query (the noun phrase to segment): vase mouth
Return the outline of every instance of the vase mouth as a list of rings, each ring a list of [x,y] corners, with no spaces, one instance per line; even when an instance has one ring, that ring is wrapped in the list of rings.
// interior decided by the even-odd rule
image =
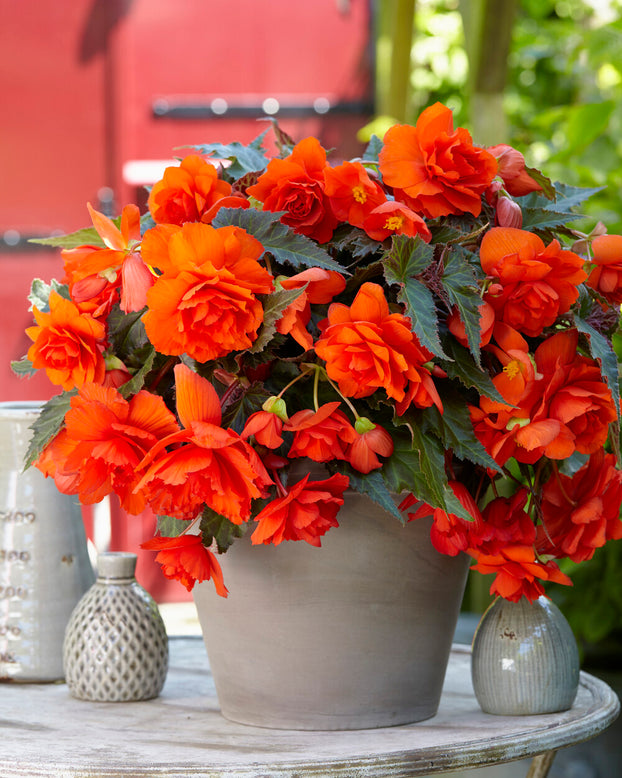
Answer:
[[[36,418],[47,401],[43,400],[33,400],[31,401],[4,401],[0,402],[0,418]]]
[[[98,555],[97,562],[98,579],[115,580],[125,579],[130,580],[134,579],[137,560],[137,554],[129,552],[103,552]]]

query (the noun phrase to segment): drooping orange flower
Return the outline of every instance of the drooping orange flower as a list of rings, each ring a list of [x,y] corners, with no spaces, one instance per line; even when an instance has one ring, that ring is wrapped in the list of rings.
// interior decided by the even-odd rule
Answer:
[[[479,545],[482,541],[482,534],[485,530],[481,514],[472,496],[464,484],[451,480],[449,484],[455,496],[471,517],[472,522],[457,515],[418,501],[414,495],[410,495],[403,500],[399,507],[401,511],[406,511],[415,504],[417,510],[407,513],[409,521],[432,516],[433,520],[430,537],[432,543],[439,553],[454,556],[472,546]]]
[[[119,292],[120,306],[124,312],[138,311],[145,307],[147,291],[156,279],[139,254],[141,237],[139,208],[134,204],[126,205],[122,210],[120,228],[110,219],[87,204],[93,225],[107,247],[85,246],[62,251],[66,279],[72,300],[78,304],[81,310],[97,315],[106,315]]]
[[[388,130],[384,137],[384,146],[380,153],[380,169],[385,183],[394,188],[396,199],[404,201],[413,211],[432,219],[447,215],[468,213],[478,216],[481,210],[481,197],[497,172],[497,163],[494,157],[484,149],[473,145],[470,134],[463,128],[453,129],[452,111],[439,103],[435,103],[421,113],[415,126],[397,125]]]
[[[485,149],[497,159],[498,167],[498,174],[503,181],[503,186],[510,195],[514,197],[523,196],[535,191],[540,191],[542,187],[530,175],[526,167],[523,154],[507,144],[499,144]]]
[[[27,334],[33,342],[27,353],[28,358],[36,369],[44,369],[50,381],[68,391],[89,382],[102,383],[106,370],[102,353],[106,339],[106,329],[104,324],[86,313],[82,313],[74,303],[52,290],[49,298],[50,312],[41,312],[37,307],[33,308],[36,325],[26,329]]]
[[[616,468],[615,455],[606,453],[600,448],[579,471],[570,476],[554,471],[542,490],[542,525],[538,527],[538,549],[540,553],[557,557],[566,556],[576,563],[591,559],[596,549],[604,545],[607,541],[622,538],[622,522],[620,518],[620,507],[622,503],[622,472]]]
[[[280,277],[279,282],[283,289],[291,290],[306,287],[296,300],[285,309],[281,318],[277,321],[276,326],[277,331],[283,334],[290,334],[306,351],[313,347],[313,339],[307,328],[309,322],[311,318],[311,304],[326,304],[332,301],[333,297],[343,291],[346,282],[343,276],[335,271],[331,271],[316,267],[312,267],[288,278]]]
[[[601,294],[609,302],[616,305],[622,304],[622,235],[599,235],[592,240],[593,257],[591,261],[595,264],[586,283]]]
[[[368,214],[363,223],[363,229],[373,240],[382,241],[393,235],[419,236],[427,244],[431,239],[431,233],[423,218],[401,202],[393,201],[386,201],[375,208]]]
[[[256,517],[257,526],[251,538],[253,544],[279,544],[284,540],[303,540],[318,548],[321,544],[321,537],[332,527],[338,527],[337,514],[344,501],[343,494],[349,483],[349,478],[338,473],[323,481],[309,481],[308,473],[304,478],[289,488],[286,494],[271,501]]]
[[[256,184],[247,188],[247,194],[263,203],[264,209],[273,212],[286,211],[285,215],[281,217],[282,222],[290,226],[294,231],[324,243],[331,238],[338,221],[331,209],[329,200],[325,192],[326,153],[316,138],[309,137],[297,143],[290,155],[283,159],[274,158],[270,161],[265,172],[260,176]]]
[[[161,439],[176,432],[179,428],[174,416],[166,407],[162,398],[143,390],[127,401],[115,389],[86,383],[71,400],[71,406],[65,417],[65,426],[44,450],[36,465],[46,475],[52,476],[60,492],[78,494],[82,504],[94,504],[113,491],[118,495],[122,506],[128,513],[137,514],[145,509],[145,493],[137,489],[137,466],[153,446]]]
[[[335,459],[346,459],[346,447],[356,440],[356,432],[343,412],[338,410],[340,402],[330,402],[324,404],[315,412],[309,409],[302,410],[294,414],[284,425],[284,430],[294,433],[294,439],[288,453],[289,458],[306,457],[318,462],[325,462]]]
[[[346,458],[354,469],[360,472],[367,473],[374,469],[382,467],[382,463],[377,456],[388,457],[393,453],[394,443],[389,433],[382,427],[360,416],[355,425],[356,438],[346,449]]]
[[[554,239],[547,247],[535,233],[512,228],[494,227],[485,234],[480,247],[480,260],[482,268],[486,274],[498,280],[499,284],[485,298],[494,308],[497,319],[505,322],[520,332],[532,337],[540,335],[543,329],[554,324],[558,317],[567,312],[578,297],[578,286],[588,277],[583,268],[584,260],[572,252],[562,249],[558,241]]]
[[[277,448],[284,443],[281,435],[283,427],[283,420],[275,413],[265,410],[261,410],[250,415],[240,436],[246,440],[252,436],[259,444],[271,449]]]
[[[577,330],[567,330],[550,337],[538,347],[534,355],[537,369],[542,376],[539,381],[543,388],[541,406],[533,416],[534,422],[546,417],[559,422],[562,430],[566,430],[572,439],[573,447],[546,455],[560,459],[572,454],[574,450],[584,454],[593,454],[605,444],[610,424],[616,420],[617,414],[610,390],[603,381],[600,369],[596,361],[577,353],[578,335]]]
[[[334,303],[329,307],[328,319],[321,323],[322,333],[315,346],[316,354],[325,361],[328,376],[338,383],[340,391],[347,397],[367,397],[379,388],[384,388],[388,396],[401,402],[405,397],[408,383],[420,386],[422,382],[422,372],[428,372],[421,366],[430,359],[431,355],[421,347],[410,326],[410,319],[399,313],[391,314],[382,287],[373,283],[365,282],[360,288],[350,308],[342,303]],[[431,397],[427,403],[427,395],[419,400],[431,405],[434,401]]]
[[[338,166],[325,168],[325,192],[330,201],[332,211],[337,218],[354,226],[362,228],[366,218],[372,210],[386,201],[386,195],[379,182],[372,177],[360,162],[351,162],[347,161]]]
[[[158,551],[155,561],[161,564],[163,573],[168,579],[180,581],[190,592],[197,581],[212,580],[219,596],[227,597],[228,591],[224,584],[222,571],[216,556],[204,546],[200,535],[183,534],[177,537],[164,537],[158,536],[141,544],[141,548]]]
[[[272,482],[254,449],[233,430],[222,428],[220,403],[217,393],[207,379],[200,377],[183,364],[177,364],[175,370],[177,412],[184,429],[165,437],[152,447],[138,467],[142,474],[135,490],[144,490],[148,495],[150,507],[158,514],[170,515],[182,519],[193,519],[205,505],[239,525],[251,518],[251,500],[264,496],[266,488]]]
[[[143,240],[143,255],[148,262],[163,271],[147,295],[148,310],[142,319],[149,339],[159,352],[171,355],[187,354],[202,363],[251,346],[257,336],[257,331],[263,320],[263,306],[256,296],[273,291],[272,275],[257,262],[263,253],[263,246],[253,237],[238,227],[224,227],[217,229],[201,223],[187,223],[180,228],[147,231]]]
[[[179,166],[170,166],[165,169],[162,179],[153,185],[149,197],[148,206],[155,223],[161,223],[181,225],[186,222],[198,222],[219,200],[232,195],[232,185],[218,177],[218,171],[215,165],[197,155],[189,155],[182,160]]]
[[[483,510],[483,518],[488,534],[481,543],[467,549],[468,553],[476,559],[476,564],[471,568],[485,574],[495,574],[495,578],[490,588],[490,592],[515,602],[525,595],[531,602],[544,593],[543,581],[551,581],[572,586],[571,580],[560,570],[554,561],[537,558],[534,546],[536,539],[536,529],[532,519],[525,509],[528,496],[527,490],[521,489],[509,498],[496,498]]]

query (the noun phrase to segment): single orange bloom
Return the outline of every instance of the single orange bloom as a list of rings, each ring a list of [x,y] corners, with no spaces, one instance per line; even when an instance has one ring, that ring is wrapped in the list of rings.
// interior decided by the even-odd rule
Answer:
[[[346,447],[356,440],[356,434],[354,429],[343,412],[338,409],[341,402],[331,402],[323,404],[316,412],[309,409],[302,410],[294,414],[284,425],[284,430],[294,433],[294,439],[288,453],[289,458],[300,457],[307,457],[318,462],[325,462],[335,459],[346,459]]]
[[[186,223],[181,228],[147,232],[143,241],[143,255],[146,261],[164,271],[147,294],[148,310],[143,318],[148,339],[161,354],[178,355],[185,353],[200,362],[205,362],[251,346],[263,321],[263,307],[256,295],[269,293],[273,288],[272,276],[258,261],[264,251],[261,244],[242,229],[235,227],[214,228],[200,223]]]
[[[346,451],[346,458],[354,469],[360,472],[367,473],[383,466],[377,455],[388,458],[393,453],[394,444],[390,435],[384,428],[365,419],[359,418],[355,426],[357,437],[348,447]],[[361,425],[365,431],[358,432]]]
[[[485,149],[496,158],[498,165],[498,174],[503,181],[504,188],[513,197],[523,196],[535,191],[540,191],[541,187],[529,174],[526,168],[524,157],[519,151],[506,144],[499,144]]]
[[[49,298],[50,312],[46,313],[33,308],[36,325],[26,329],[27,334],[33,342],[26,355],[36,369],[44,369],[51,382],[67,391],[91,382],[100,384],[104,379],[106,370],[102,352],[105,345],[106,331],[104,324],[86,313],[82,314],[74,303],[64,298],[53,290]]]
[[[182,363],[175,366],[175,380],[178,415],[184,429],[165,437],[152,447],[137,468],[143,473],[136,487],[136,491],[144,490],[148,495],[149,504],[155,513],[174,516],[181,519],[193,519],[205,505],[238,524],[249,520],[251,513],[251,500],[266,495],[266,489],[272,482],[254,449],[233,430],[222,428],[220,402],[216,391],[206,379],[199,376]]]
[[[162,398],[143,390],[127,401],[114,389],[87,383],[71,401],[71,406],[65,417],[65,427],[46,448],[37,462],[37,467],[47,475],[51,475],[60,491],[79,494],[82,504],[94,504],[113,491],[119,496],[123,508],[129,513],[138,514],[145,508],[145,494],[135,488],[138,480],[137,466],[157,441],[179,430],[175,417],[166,407]]]
[[[331,209],[329,200],[325,192],[326,153],[316,138],[308,137],[297,144],[290,155],[283,159],[274,158],[270,161],[265,172],[260,176],[256,184],[247,188],[247,194],[263,203],[264,209],[273,212],[286,211],[280,220],[291,227],[294,231],[324,243],[331,238],[338,221]]]
[[[437,103],[422,111],[415,126],[397,125],[388,130],[384,138],[384,146],[380,153],[380,171],[386,184],[393,187],[396,199],[404,201],[413,211],[432,219],[451,214],[470,213],[477,217],[481,210],[481,197],[497,172],[497,163],[494,157],[484,149],[474,146],[467,130],[460,128],[454,130],[452,112],[442,104]]]
[[[576,563],[592,559],[595,549],[603,546],[607,541],[622,538],[622,522],[620,518],[620,507],[622,503],[622,472],[616,468],[615,454],[608,454],[601,448],[591,456],[587,463],[571,477],[555,471],[544,486],[542,492],[542,524],[538,529],[538,549],[540,553],[558,557],[566,556]]]
[[[310,304],[326,304],[332,301],[333,297],[344,290],[346,283],[344,278],[339,272],[312,267],[288,278],[282,277],[278,279],[282,288],[290,290],[306,287],[296,300],[285,309],[282,316],[276,323],[276,328],[279,333],[289,334],[306,350],[312,349],[313,339],[307,328],[311,315]]]
[[[69,286],[71,298],[78,304],[81,310],[90,312],[94,315],[106,315],[120,291],[120,307],[125,312],[142,310],[146,303],[146,292],[156,279],[138,252],[141,240],[139,208],[134,204],[127,205],[122,209],[120,229],[110,219],[87,204],[94,227],[107,247],[83,246],[62,252],[65,272],[65,279]]]
[[[482,268],[486,274],[498,280],[499,285],[484,298],[493,306],[498,320],[504,321],[520,332],[532,337],[540,335],[545,327],[553,325],[559,316],[567,312],[578,297],[578,286],[588,277],[583,268],[584,260],[572,252],[562,249],[556,239],[546,246],[540,238],[533,233],[513,228],[494,227],[485,234],[480,247],[480,260]]]
[[[222,572],[219,562],[213,553],[203,545],[201,536],[185,534],[177,537],[164,537],[158,536],[141,544],[141,548],[159,551],[154,560],[161,564],[163,575],[172,580],[179,580],[185,587],[190,592],[197,581],[212,580],[219,596],[227,597],[228,591],[224,584]]]
[[[240,436],[245,440],[254,435],[256,442],[270,449],[275,449],[282,445],[284,441],[281,435],[283,427],[283,421],[277,414],[269,411],[261,410],[250,415]]]
[[[167,167],[161,180],[152,187],[148,201],[149,210],[155,222],[181,225],[186,222],[198,222],[220,200],[231,195],[232,189],[231,184],[218,178],[218,171],[215,165],[197,155],[189,155],[182,160],[179,166]]]
[[[598,292],[609,302],[616,305],[622,304],[622,235],[600,235],[593,239],[592,243],[593,255],[592,261],[595,265],[589,276],[587,284]]]
[[[350,307],[340,303],[334,303],[329,307],[328,319],[320,324],[322,333],[315,346],[316,354],[325,361],[328,376],[338,383],[340,391],[348,397],[363,397],[371,395],[377,388],[384,388],[388,396],[400,401],[404,399],[408,381],[419,383],[422,379],[417,369],[431,357],[422,349],[410,327],[410,320],[398,312],[391,314],[382,287],[373,283],[366,282],[362,285]]]
[[[318,548],[321,544],[321,537],[332,527],[338,526],[337,514],[344,501],[343,494],[349,483],[348,477],[337,473],[324,481],[309,481],[308,475],[288,489],[286,494],[271,501],[256,517],[257,526],[251,538],[253,544],[279,544],[284,540],[303,540]]]
[[[337,167],[325,167],[325,192],[329,199],[332,211],[338,219],[360,228],[371,211],[387,200],[385,193],[378,181],[372,178],[361,163],[347,161]]]
[[[431,240],[431,232],[423,219],[411,209],[402,203],[395,201],[386,201],[375,208],[367,215],[362,226],[367,235],[376,241],[382,241],[393,235],[420,236],[423,241],[427,243]]]

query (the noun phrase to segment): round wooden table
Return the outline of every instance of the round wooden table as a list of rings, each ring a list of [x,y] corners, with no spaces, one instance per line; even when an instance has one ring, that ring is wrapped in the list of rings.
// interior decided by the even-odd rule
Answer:
[[[495,764],[538,755],[529,774],[533,776],[545,776],[554,750],[592,738],[612,724],[619,712],[619,699],[605,683],[582,672],[578,696],[572,709],[563,713],[533,716],[501,717],[482,713],[473,694],[470,678],[470,650],[465,646],[454,645],[438,714],[429,720],[410,725],[371,730],[319,732],[262,729],[232,723],[221,717],[202,639],[196,638],[170,638],[170,669],[161,697],[141,703],[90,703],[71,698],[65,684],[4,684],[0,689],[0,775],[6,778],[13,776],[57,776],[61,778],[105,778],[109,776],[131,776],[138,778],[201,776],[208,778],[305,778],[372,778],[417,776]]]

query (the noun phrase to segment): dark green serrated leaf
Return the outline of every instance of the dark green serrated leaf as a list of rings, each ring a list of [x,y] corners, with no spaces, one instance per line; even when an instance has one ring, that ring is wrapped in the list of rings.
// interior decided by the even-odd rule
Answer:
[[[201,154],[208,155],[217,159],[226,159],[231,162],[226,171],[227,177],[238,179],[249,173],[264,170],[269,162],[262,146],[263,139],[269,130],[265,130],[247,146],[235,141],[229,144],[213,143],[199,145],[191,147]]]
[[[245,534],[248,524],[237,525],[208,507],[205,507],[203,512],[200,524],[200,529],[204,544],[208,546],[216,542],[219,553],[224,553],[232,544],[236,538],[241,538]]]
[[[264,313],[263,322],[257,338],[249,350],[252,353],[258,353],[264,350],[271,341],[276,332],[276,324],[282,316],[285,309],[299,297],[306,290],[307,283],[302,288],[289,290],[280,289],[268,295],[264,296],[262,300]]]
[[[188,521],[179,519],[166,515],[158,515],[156,523],[156,532],[163,537],[179,537],[184,531],[188,529]]]
[[[37,239],[30,239],[28,242],[65,249],[72,249],[84,246],[92,246],[105,248],[104,242],[93,226],[88,228],[84,228],[70,234]]]
[[[541,192],[548,200],[555,200],[555,188],[551,180],[547,177],[539,170],[535,168],[531,168],[526,166],[525,170],[528,174],[541,188]]]
[[[383,147],[383,142],[377,135],[373,134],[372,135],[369,142],[363,154],[362,158],[364,162],[372,162],[377,163],[379,160],[379,154]]]
[[[142,319],[144,311],[138,311],[124,314],[118,305],[113,308],[108,317],[107,323],[108,327],[108,337],[113,347],[114,353],[123,359],[130,354],[135,354],[140,351],[141,357],[145,355],[151,345],[147,337]]]
[[[472,519],[454,495],[448,483],[445,471],[445,453],[440,441],[431,435],[425,435],[417,424],[411,426],[412,440],[402,436],[394,439],[395,447],[392,456],[386,460],[383,469],[383,475],[389,490],[398,494],[409,491],[419,500],[468,520]]]
[[[442,277],[442,283],[451,304],[457,307],[461,320],[464,325],[469,347],[478,367],[481,367],[480,346],[481,329],[480,322],[480,308],[483,302],[480,296],[480,291],[474,270],[467,258],[467,252],[460,247],[456,247],[448,253]]]
[[[562,212],[533,208],[522,208],[522,214],[523,218],[522,227],[525,230],[536,231],[534,230],[552,229],[566,225],[568,222],[583,218],[581,214],[570,212]]]
[[[347,252],[350,258],[356,260],[367,257],[368,258],[378,254],[382,249],[382,244],[374,240],[367,235],[361,229],[344,224],[339,226],[336,230],[331,240],[331,246],[335,248],[338,252]]]
[[[152,346],[149,354],[140,368],[132,377],[131,379],[117,389],[123,398],[128,399],[140,391],[144,387],[145,378],[152,369],[156,351]]]
[[[10,365],[13,373],[20,378],[28,378],[34,375],[38,372],[33,366],[31,361],[26,356],[20,360],[11,361]]]
[[[48,284],[40,279],[36,278],[32,281],[30,293],[27,298],[31,304],[32,308],[36,307],[41,312],[49,312],[49,298],[51,291],[54,291],[66,299],[70,299],[69,291],[67,285],[61,283],[54,279]]]
[[[400,284],[400,291],[396,297],[404,306],[406,315],[410,318],[412,328],[422,345],[439,358],[450,359],[443,349],[440,341],[437,312],[433,295],[428,288],[414,277],[425,270],[430,264],[434,251],[419,238],[410,238],[402,236],[393,239],[392,248],[383,256],[384,275],[388,284]]]
[[[394,497],[389,490],[380,471],[374,470],[367,474],[361,473],[348,466],[340,465],[335,469],[349,476],[349,487],[362,494],[367,496],[389,513],[396,518],[404,525],[405,519],[402,513],[397,508]]]
[[[261,383],[253,383],[250,387],[245,390],[235,401],[228,404],[224,410],[222,423],[223,427],[232,429],[239,434],[242,432],[246,422],[251,415],[261,409],[264,402],[270,395]]]
[[[289,264],[296,268],[305,267],[319,267],[349,275],[348,271],[341,265],[330,257],[328,253],[317,244],[303,235],[294,232],[280,221],[281,212],[259,211],[252,209],[221,208],[212,222],[213,227],[221,227],[231,225],[241,227],[256,238],[269,253],[273,255],[277,262]]]
[[[465,400],[460,393],[447,390],[443,392],[443,411],[441,415],[436,407],[430,408],[427,414],[431,431],[439,438],[445,450],[452,450],[456,457],[464,461],[468,461],[502,472],[501,469],[476,437]]]
[[[616,355],[606,338],[585,321],[579,317],[575,315],[574,319],[577,329],[587,337],[591,355],[599,364],[602,376],[611,392],[618,417],[620,421],[620,390],[618,366]]]
[[[461,345],[453,338],[446,338],[445,347],[453,360],[442,365],[450,378],[459,380],[465,387],[475,389],[477,393],[495,401],[504,403],[505,401],[496,389],[489,374],[484,370],[479,368],[474,362],[469,351]]]
[[[70,392],[65,392],[52,398],[46,404],[31,428],[33,432],[25,458],[25,468],[31,466],[38,458],[42,451],[63,426],[65,414],[69,410],[72,397],[78,393],[75,389]]]

